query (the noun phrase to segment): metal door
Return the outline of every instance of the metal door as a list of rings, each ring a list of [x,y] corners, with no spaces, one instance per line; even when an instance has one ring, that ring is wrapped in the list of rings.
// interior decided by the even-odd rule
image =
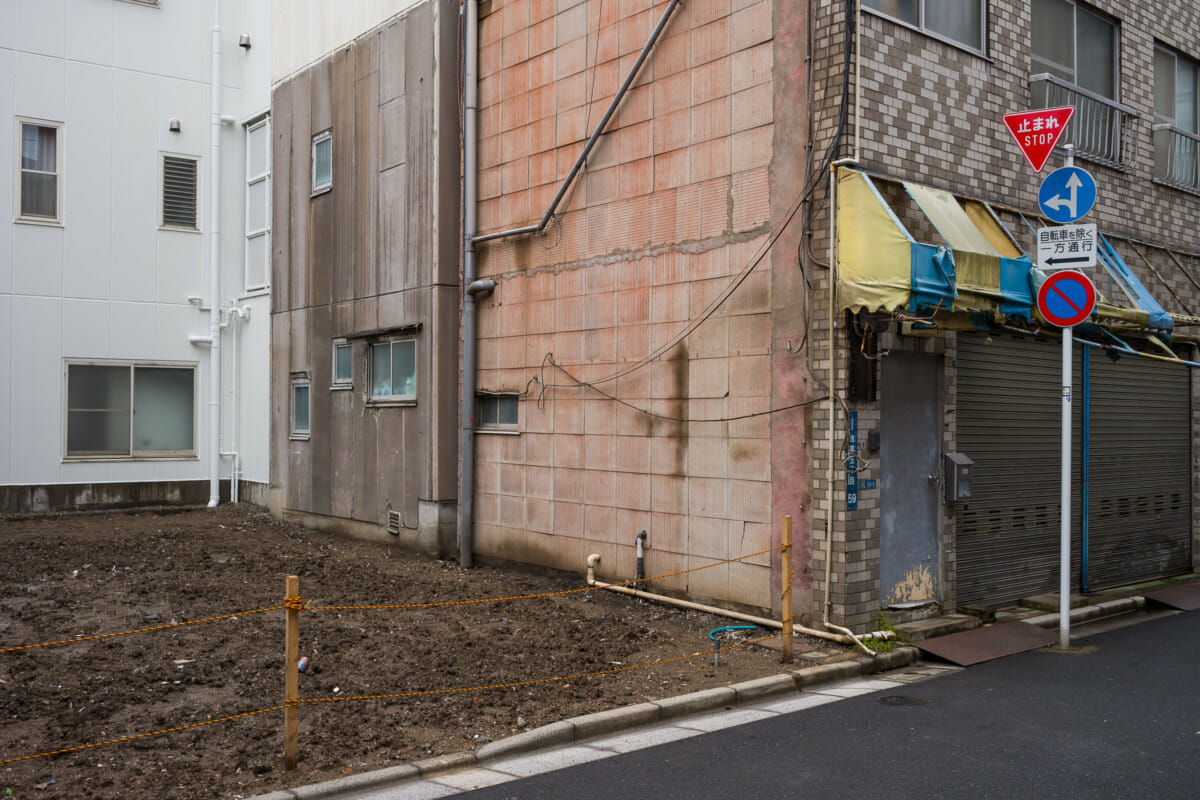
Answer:
[[[939,570],[938,546],[940,517],[941,363],[940,357],[893,352],[883,360],[880,436],[880,586],[883,605],[910,606],[936,601],[938,596]]]

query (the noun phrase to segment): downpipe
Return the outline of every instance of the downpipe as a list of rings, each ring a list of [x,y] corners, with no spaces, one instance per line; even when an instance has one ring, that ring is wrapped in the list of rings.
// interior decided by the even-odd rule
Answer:
[[[608,590],[678,607],[749,622],[761,627],[781,630],[783,626],[782,621],[764,618],[740,612],[669,597],[626,586],[606,583],[597,580],[595,576],[595,566],[601,559],[600,554],[590,554],[587,559],[586,580],[589,586]],[[895,637],[894,631],[875,631],[858,636],[843,628],[839,634],[806,627],[793,622],[793,634],[801,634],[839,643],[853,645],[872,657],[877,655],[863,644],[863,640],[887,640]]]
[[[208,166],[210,177],[210,216],[209,337],[211,341],[209,353],[209,431],[208,452],[210,472],[210,496],[206,507],[213,508],[219,505],[220,443],[220,389],[221,385],[220,320],[219,298],[220,294],[220,166],[222,123],[220,102],[221,98],[221,67],[222,51],[220,15],[220,0],[214,0],[214,18],[212,31],[210,161]]]

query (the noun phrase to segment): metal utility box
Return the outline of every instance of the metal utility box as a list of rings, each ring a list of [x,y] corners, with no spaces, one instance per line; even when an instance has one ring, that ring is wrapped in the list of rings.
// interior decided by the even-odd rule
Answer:
[[[972,483],[974,462],[963,453],[944,453],[945,498],[946,502],[952,503],[970,500],[972,496]]]

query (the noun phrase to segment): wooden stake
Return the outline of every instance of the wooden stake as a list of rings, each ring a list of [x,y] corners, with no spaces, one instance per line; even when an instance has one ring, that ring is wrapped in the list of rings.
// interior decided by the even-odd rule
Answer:
[[[286,576],[286,601],[289,605],[286,610],[285,651],[285,724],[284,728],[285,746],[285,770],[296,769],[298,762],[298,708],[299,608],[293,606],[299,599],[299,583],[298,576]]]
[[[784,515],[783,520],[781,556],[782,560],[782,583],[783,587],[781,608],[782,624],[782,663],[793,663],[793,557],[792,553],[793,537],[792,519],[791,515]]]

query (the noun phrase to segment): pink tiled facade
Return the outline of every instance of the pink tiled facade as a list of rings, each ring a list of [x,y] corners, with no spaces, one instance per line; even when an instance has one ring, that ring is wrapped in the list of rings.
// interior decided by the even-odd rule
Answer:
[[[476,552],[482,557],[530,562],[579,573],[588,554],[599,553],[602,579],[634,578],[636,534],[648,531],[646,569],[651,576],[680,572],[778,545],[781,514],[797,515],[797,540],[804,540],[804,419],[779,428],[766,411],[805,399],[801,389],[780,381],[778,308],[794,303],[796,289],[781,284],[775,272],[790,259],[759,258],[772,231],[772,170],[803,162],[803,152],[776,152],[776,109],[781,98],[803,89],[772,82],[780,59],[773,37],[776,4],[771,0],[690,0],[679,8],[544,234],[483,243],[479,251],[480,275],[496,280],[497,290],[480,304],[479,389],[519,394],[519,433],[480,433],[477,438]],[[504,0],[481,19],[480,166],[480,234],[538,223],[668,4],[634,0]],[[778,608],[779,554],[774,553],[657,580],[653,588],[761,608]],[[777,465],[784,450],[798,474],[781,481]],[[798,69],[804,57],[799,49],[782,57]],[[797,585],[806,600],[807,570],[798,571]],[[796,563],[809,556],[803,543]]]

